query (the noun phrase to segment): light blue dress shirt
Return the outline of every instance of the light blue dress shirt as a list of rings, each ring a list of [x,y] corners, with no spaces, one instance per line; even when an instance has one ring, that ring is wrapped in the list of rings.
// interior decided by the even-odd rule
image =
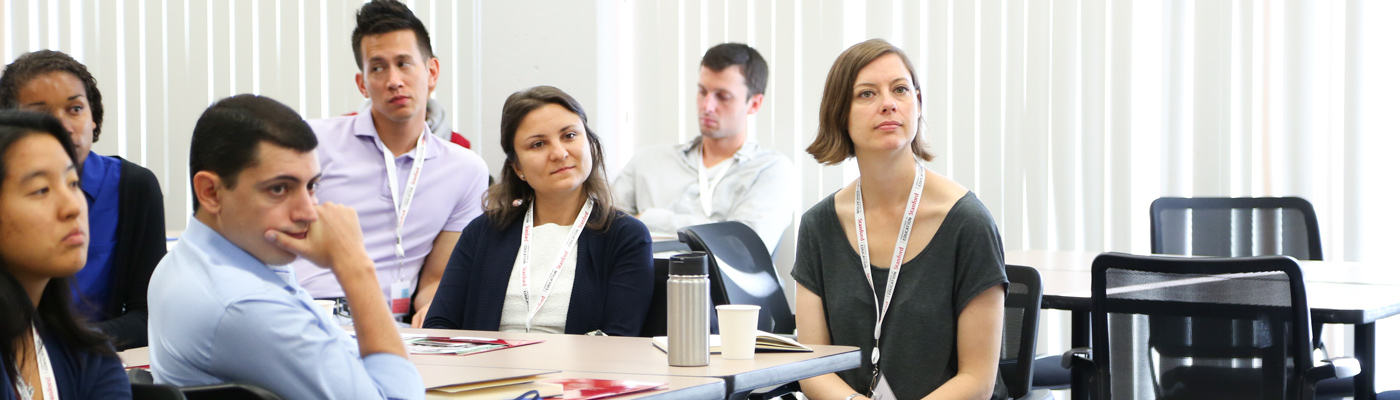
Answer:
[[[415,367],[404,357],[383,353],[360,357],[357,342],[328,316],[296,282],[293,269],[286,266],[268,266],[247,253],[193,217],[178,243],[157,267],[149,286],[150,311],[149,330],[151,369],[157,383],[185,386],[247,381],[290,399],[424,399],[425,387]]]

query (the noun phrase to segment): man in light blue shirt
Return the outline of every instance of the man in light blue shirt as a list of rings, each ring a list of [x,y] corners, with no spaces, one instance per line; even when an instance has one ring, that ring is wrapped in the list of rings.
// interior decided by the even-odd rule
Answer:
[[[339,204],[318,204],[314,194],[321,175],[315,151],[317,141],[309,126],[293,110],[269,98],[241,94],[215,103],[199,118],[191,140],[190,167],[195,213],[181,239],[159,266],[149,285],[150,310],[149,335],[151,364],[156,382],[184,386],[239,382],[255,384],[288,399],[423,399],[425,392],[421,378],[406,353],[376,279],[374,265],[366,253],[355,211]],[[345,290],[358,339],[352,338],[297,285],[293,268],[286,266],[299,255],[332,272]]]

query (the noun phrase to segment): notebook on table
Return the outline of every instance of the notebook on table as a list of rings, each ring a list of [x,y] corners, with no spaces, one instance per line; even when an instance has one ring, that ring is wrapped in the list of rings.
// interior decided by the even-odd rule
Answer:
[[[436,365],[416,365],[427,392],[427,399],[512,399],[531,390],[537,390],[542,397],[557,396],[563,393],[563,385],[542,383],[542,375],[559,372],[551,370],[513,369]]]
[[[755,336],[755,352],[811,352],[814,350],[792,339],[763,331],[758,331]],[[710,345],[710,353],[716,354],[721,353],[721,342],[720,335],[710,335],[709,343]],[[668,348],[668,338],[664,336],[653,337],[652,344],[665,353]]]

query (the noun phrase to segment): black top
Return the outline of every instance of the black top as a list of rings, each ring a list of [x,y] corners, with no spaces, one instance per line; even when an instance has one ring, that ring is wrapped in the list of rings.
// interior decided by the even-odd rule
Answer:
[[[598,330],[612,336],[638,336],[650,305],[653,288],[653,264],[650,233],[640,221],[620,212],[606,231],[584,228],[578,240],[575,276],[564,330],[566,334],[582,334]],[[467,225],[453,251],[423,327],[433,329],[498,330],[509,281],[519,249],[523,220],[517,220],[503,230],[496,229],[489,217],[483,214]]]
[[[935,235],[920,253],[905,261],[883,328],[881,339],[881,369],[897,398],[922,398],[957,374],[957,321],[962,309],[976,296],[995,286],[1006,284],[1002,242],[993,217],[970,191],[952,206]],[[863,393],[869,388],[873,366],[870,361],[876,315],[875,298],[864,276],[858,251],[851,246],[837,216],[833,193],[804,213],[798,237],[797,253],[792,275],[796,282],[821,297],[832,344],[860,347],[862,354],[861,368],[839,372],[839,376],[854,389]],[[875,263],[872,267],[875,291],[882,298],[889,270]],[[1006,399],[1007,391],[999,375],[993,399]]]
[[[155,267],[166,254],[166,231],[163,204],[163,196],[157,180],[150,170],[121,158],[121,171],[116,239],[112,260],[111,295],[103,312],[103,320],[95,324],[105,333],[113,338],[115,347],[118,351],[147,345],[147,287]]]

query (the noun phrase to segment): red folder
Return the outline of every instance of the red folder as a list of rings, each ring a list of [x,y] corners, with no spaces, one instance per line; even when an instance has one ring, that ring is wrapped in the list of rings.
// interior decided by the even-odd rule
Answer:
[[[561,378],[540,381],[544,383],[561,384],[564,390],[563,399],[570,400],[582,400],[597,399],[657,389],[661,387],[663,383],[644,382],[625,380],[613,380],[578,378]]]

